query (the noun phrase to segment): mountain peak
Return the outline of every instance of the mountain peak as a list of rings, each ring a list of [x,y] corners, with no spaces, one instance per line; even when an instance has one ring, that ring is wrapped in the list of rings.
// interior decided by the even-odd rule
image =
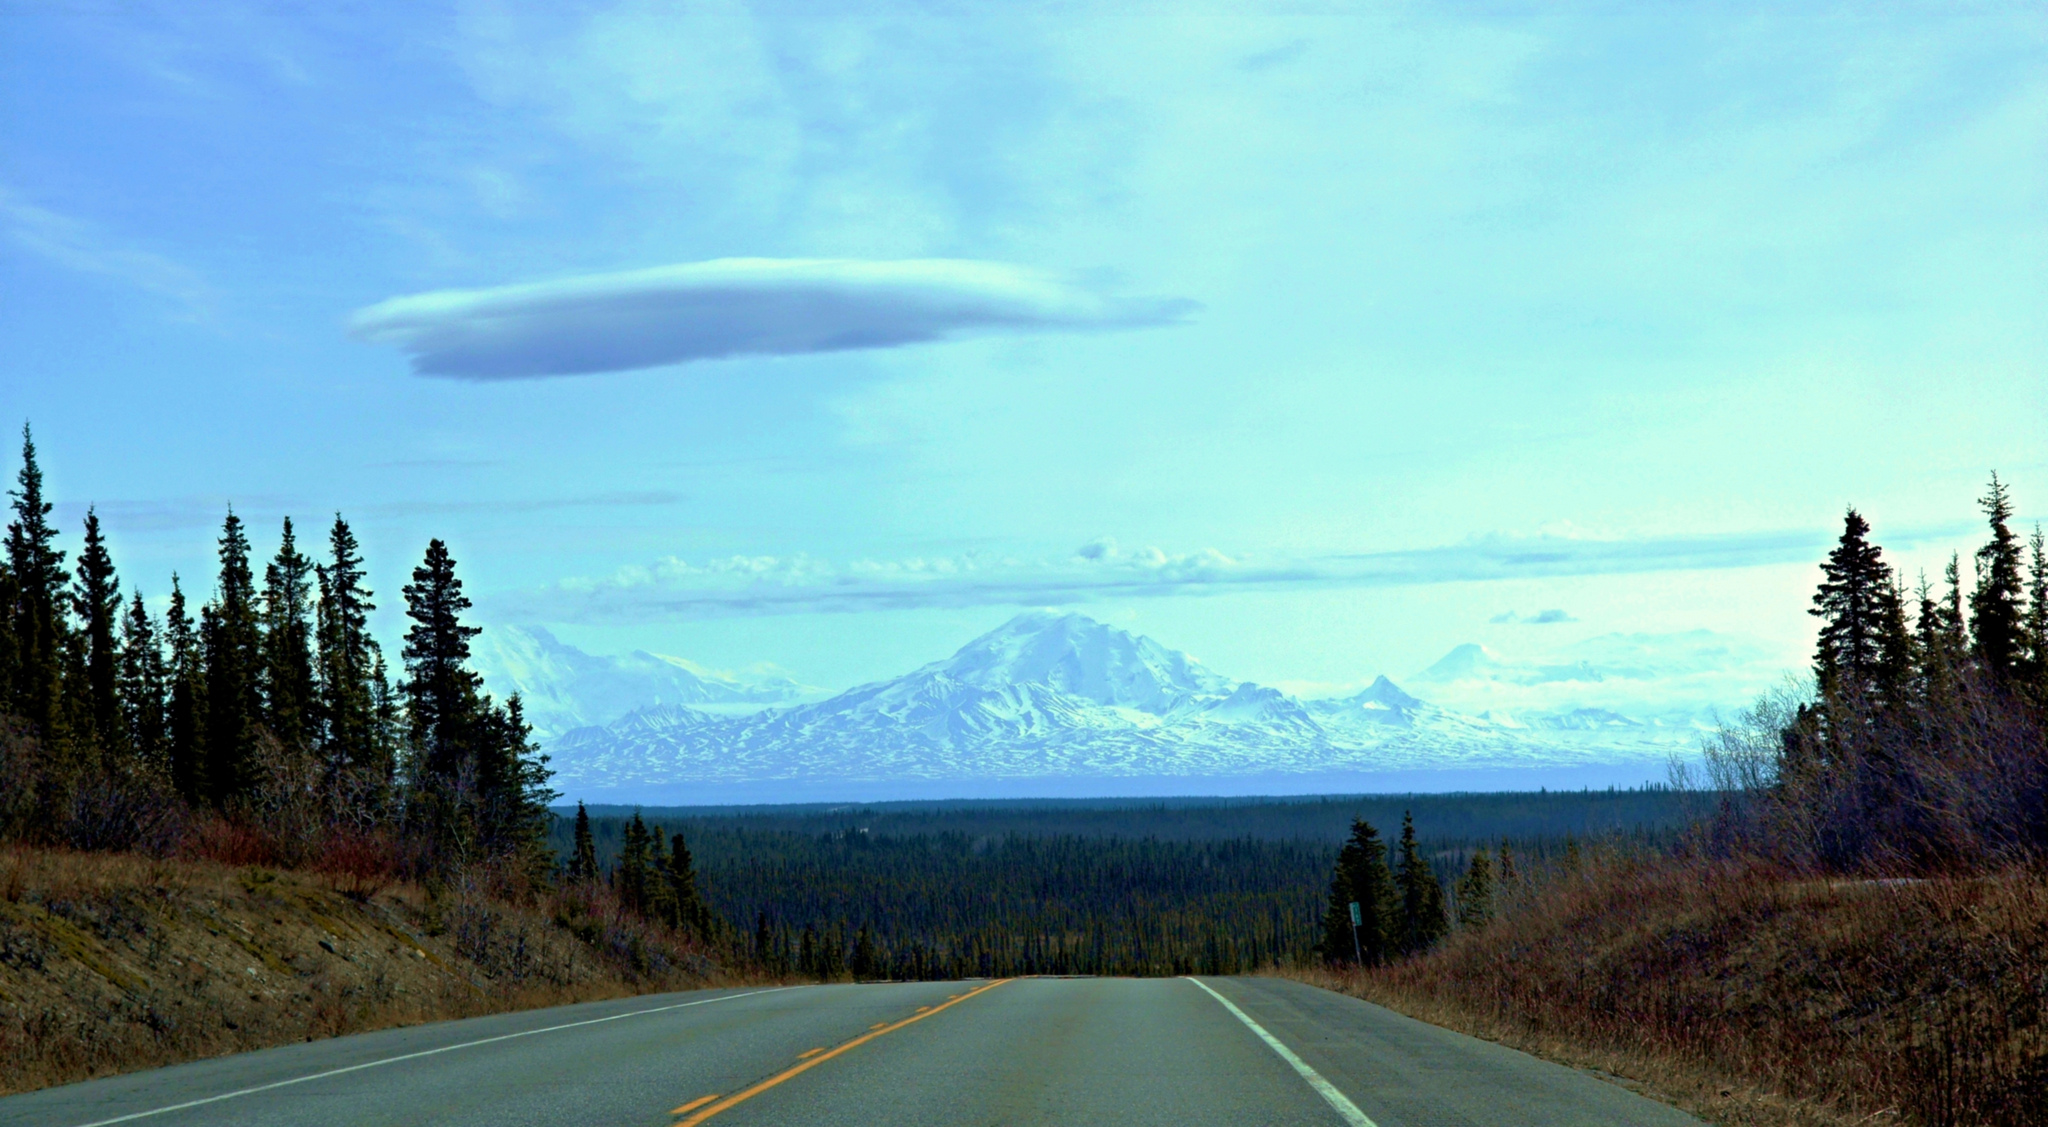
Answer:
[[[1082,614],[1039,610],[1022,613],[963,647],[934,670],[964,684],[989,690],[1022,684],[1042,684],[1098,704],[1163,714],[1191,696],[1229,694],[1234,683],[1209,671],[1185,653],[1168,649],[1151,639],[1106,624]]]
[[[1500,664],[1498,655],[1479,643],[1465,643],[1456,646],[1434,664],[1414,676],[1413,680],[1427,682],[1447,682],[1479,677]]]

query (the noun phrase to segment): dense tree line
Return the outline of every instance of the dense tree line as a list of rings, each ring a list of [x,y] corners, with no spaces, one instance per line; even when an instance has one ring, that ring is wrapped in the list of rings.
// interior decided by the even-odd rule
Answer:
[[[1886,561],[1862,513],[1848,509],[1840,538],[1825,562],[1811,612],[1820,620],[1811,692],[1769,696],[1708,748],[1712,785],[1729,796],[1712,826],[1711,849],[1758,851],[1800,864],[1838,870],[1959,871],[2048,858],[2048,556],[2040,527],[2022,541],[2008,487],[1994,475],[1980,504],[1990,535],[1973,556],[1973,582],[1965,583],[1960,555],[1951,555],[1938,586],[1922,574],[1911,584]]]
[[[913,800],[755,807],[659,807],[589,806],[601,844],[639,809],[650,820],[676,825],[715,820],[749,828],[817,835],[863,828],[880,837],[957,832],[980,836],[1148,837],[1175,841],[1257,839],[1342,844],[1354,818],[1394,826],[1408,812],[1426,829],[1425,842],[1438,846],[1508,839],[1523,841],[1590,839],[1620,833],[1667,832],[1672,841],[1692,819],[1693,796],[1662,784],[1641,787],[1520,792],[1229,797]]]
[[[799,975],[915,978],[987,973],[1225,973],[1314,960],[1328,941],[1322,886],[1339,851],[1326,823],[1381,810],[1383,799],[1184,800],[1173,803],[961,802],[711,813],[673,808],[639,815],[565,818],[553,838],[569,869],[617,882],[634,835],[634,818],[665,821],[697,861],[697,891],[714,915],[751,928],[736,939],[768,966]],[[1436,907],[1467,927],[1490,915],[1498,840],[1458,814],[1482,796],[1414,796],[1419,810],[1447,812],[1451,834],[1411,832],[1406,855],[1419,916]],[[1532,836],[1515,841],[1507,868],[1562,864],[1579,849],[1573,831],[1617,802],[1625,792],[1578,792],[1549,796],[1501,796],[1513,810],[1531,798],[1544,815],[1514,824]],[[1644,811],[1655,820],[1618,838],[1644,849],[1662,848],[1675,837],[1663,818],[1678,796],[1637,791],[1660,799]],[[1295,820],[1304,809],[1319,812],[1321,822]],[[1157,836],[1177,828],[1190,836]]]
[[[821,833],[760,828],[739,817],[697,817],[673,822],[695,862],[697,892],[714,920],[733,920],[746,930],[736,941],[770,970],[804,976],[915,979],[1038,973],[1127,974],[1231,973],[1272,962],[1305,960],[1314,947],[1316,886],[1331,853],[1322,843],[1253,840],[1162,841],[1148,838],[980,833],[955,828],[895,835],[852,827]],[[635,837],[634,819],[601,818],[589,837],[557,830],[556,842],[572,862],[620,880]]]
[[[0,835],[85,848],[171,847],[181,837],[212,832],[285,864],[334,858],[436,873],[479,862],[546,866],[548,771],[530,740],[518,698],[495,702],[469,667],[469,605],[446,545],[434,539],[401,592],[409,622],[396,681],[367,625],[375,595],[367,585],[360,543],[337,513],[319,560],[301,552],[293,522],[284,519],[276,553],[258,572],[247,528],[231,509],[222,522],[212,594],[195,609],[174,573],[165,612],[156,616],[139,588],[124,591],[97,512],[86,512],[76,564],[67,568],[31,433],[25,426],[0,575]]]

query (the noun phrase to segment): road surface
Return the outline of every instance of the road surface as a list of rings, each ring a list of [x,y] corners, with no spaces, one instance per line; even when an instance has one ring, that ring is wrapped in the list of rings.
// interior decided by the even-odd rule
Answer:
[[[1040,1125],[1502,1127],[1677,1127],[1699,1121],[1594,1077],[1400,1016],[1361,1001],[1278,979],[1033,979],[744,989],[641,997],[372,1033],[209,1060],[0,1099],[0,1124],[63,1127],[132,1123],[142,1127],[413,1127],[424,1123],[465,1127],[754,1127]]]

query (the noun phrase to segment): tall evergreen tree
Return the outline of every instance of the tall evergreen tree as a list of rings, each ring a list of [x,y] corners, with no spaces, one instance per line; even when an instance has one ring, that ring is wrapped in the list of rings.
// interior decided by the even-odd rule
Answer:
[[[189,803],[201,803],[211,794],[206,782],[206,672],[203,641],[188,610],[177,574],[173,572],[171,597],[165,620],[169,682],[167,728],[169,768],[173,784]]]
[[[95,510],[89,508],[84,524],[84,546],[77,563],[74,608],[80,624],[79,639],[83,647],[83,680],[81,699],[84,731],[78,733],[111,759],[120,759],[127,746],[127,734],[118,698],[119,653],[116,638],[121,609],[121,597],[113,563]]]
[[[315,737],[316,707],[310,624],[313,562],[297,550],[292,520],[283,520],[280,550],[266,569],[262,603],[263,635],[262,687],[265,724],[284,746],[294,748],[309,746]]]
[[[522,700],[515,694],[500,708],[487,696],[480,701],[471,729],[474,799],[478,809],[477,821],[486,851],[497,857],[523,856],[537,864],[542,861],[549,818],[547,805],[556,795],[546,784],[551,773],[531,741],[531,726],[524,721]]]
[[[169,700],[169,672],[155,626],[140,592],[136,591],[122,619],[118,684],[118,695],[126,745],[135,762],[168,775],[170,763]]]
[[[53,505],[44,499],[42,474],[30,428],[24,423],[22,435],[22,466],[11,494],[14,519],[8,524],[6,547],[13,599],[8,614],[14,651],[9,662],[13,676],[4,705],[23,719],[43,738],[56,743],[66,734],[60,731],[62,670],[70,633],[65,553],[55,547],[56,531],[49,519]]]
[[[670,861],[667,839],[661,826],[655,824],[648,835],[646,864],[647,874],[643,889],[643,912],[650,918],[674,927],[679,926],[681,922],[673,886],[670,880]]]
[[[1882,561],[1881,550],[1867,539],[1871,527],[1853,507],[1846,512],[1843,534],[1822,567],[1824,578],[1817,591],[1811,613],[1823,620],[1816,652],[1815,669],[1824,697],[1862,702],[1882,696],[1877,680],[1887,617],[1887,592],[1890,586],[1890,570]]]
[[[616,874],[616,889],[623,904],[631,910],[642,911],[646,903],[649,833],[637,810],[632,819],[623,829],[620,858]]]
[[[2030,697],[2037,708],[2048,714],[2048,540],[2044,540],[2043,528],[2037,523],[2029,542],[2029,575],[2025,640],[2027,659],[2027,683]]]
[[[579,801],[574,825],[572,854],[568,864],[566,876],[571,883],[593,880],[597,874],[597,865],[590,819],[584,804]]]
[[[1912,685],[1919,660],[1912,630],[1907,619],[1904,592],[1897,572],[1887,566],[1879,594],[1878,604],[1879,612],[1876,662],[1872,672],[1872,689],[1876,705],[1902,716],[1913,704]]]
[[[1976,552],[1976,585],[1970,597],[1972,655],[1990,681],[2009,690],[2019,688],[2024,680],[2025,645],[2023,621],[2023,574],[2020,540],[2010,527],[2013,509],[2007,487],[1993,474],[1987,495],[1979,500],[1990,525],[1991,539]]]
[[[1354,956],[1354,937],[1349,905],[1354,901],[1360,905],[1361,922],[1355,934],[1357,955],[1369,966],[1381,964],[1394,952],[1398,934],[1399,903],[1385,845],[1375,828],[1361,819],[1354,819],[1349,839],[1340,851],[1330,888],[1321,947],[1325,958],[1334,962],[1349,962]]]
[[[1493,901],[1494,879],[1492,863],[1485,848],[1474,851],[1466,873],[1456,886],[1458,926],[1465,929],[1475,929],[1484,926],[1494,915]]]
[[[205,773],[210,801],[222,809],[255,786],[261,767],[256,751],[262,708],[259,683],[263,657],[249,545],[240,519],[230,510],[224,521],[219,547],[220,573],[214,602],[202,609],[201,632],[206,670]]]
[[[694,930],[700,938],[711,939],[712,923],[711,913],[699,892],[693,858],[682,833],[678,832],[672,837],[667,876],[679,921]]]
[[[1952,714],[1958,700],[1960,672],[1965,658],[1962,646],[1946,626],[1947,610],[1945,602],[1937,600],[1923,572],[1916,590],[1916,600],[1914,652],[1917,659],[1914,695],[1924,722],[1935,722]]]
[[[1426,950],[1445,935],[1449,928],[1442,888],[1427,860],[1420,855],[1411,814],[1404,814],[1403,827],[1399,845],[1399,866],[1395,874],[1400,900],[1401,921],[1399,946],[1405,952],[1414,953]]]
[[[337,513],[329,535],[329,561],[317,570],[317,728],[326,745],[331,771],[363,767],[388,779],[392,769],[389,733],[380,733],[378,679],[381,675],[381,653],[368,631],[368,614],[376,609],[365,579],[359,544],[346,521]]]
[[[405,690],[411,740],[428,778],[453,782],[463,765],[476,712],[479,677],[468,669],[469,641],[481,630],[462,624],[461,615],[473,605],[466,597],[445,543],[435,538],[429,544],[422,565],[414,569],[411,583],[402,588],[412,626],[407,632],[403,653],[408,675]]]

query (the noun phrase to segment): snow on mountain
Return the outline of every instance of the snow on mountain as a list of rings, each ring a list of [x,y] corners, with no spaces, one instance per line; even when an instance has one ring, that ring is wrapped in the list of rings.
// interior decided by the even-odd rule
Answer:
[[[1081,615],[1031,611],[972,641],[950,657],[894,679],[860,686],[828,699],[725,715],[684,702],[631,711],[612,722],[569,730],[547,745],[563,790],[629,792],[638,788],[735,784],[1134,777],[1240,777],[1399,769],[1660,762],[1694,734],[1591,707],[1540,716],[1466,714],[1415,698],[1384,677],[1350,697],[1304,702],[1272,688],[1221,677],[1187,655]],[[1459,668],[1465,681],[1502,663],[1490,654]]]
[[[1013,684],[1040,684],[1103,706],[1129,708],[1160,716],[1193,698],[1230,693],[1235,684],[1211,672],[1182,652],[1169,650],[1150,639],[1120,630],[1079,614],[1033,611],[1018,615],[1004,625],[968,643],[951,658],[927,669],[975,687],[996,687]]]
[[[583,726],[608,723],[646,705],[687,705],[714,713],[737,714],[824,695],[777,674],[746,676],[711,671],[681,658],[639,651],[622,656],[595,656],[559,641],[545,628],[512,626],[489,628],[472,643],[473,658],[489,691],[502,697],[519,692],[537,736],[546,739]]]
[[[1622,731],[1632,726],[1692,731],[1712,724],[1716,715],[1744,706],[1799,665],[1798,656],[1754,639],[1704,630],[1665,634],[1609,633],[1527,657],[1507,658],[1477,644],[1459,645],[1409,680],[1447,708],[1475,712],[1501,723],[1555,731]]]

